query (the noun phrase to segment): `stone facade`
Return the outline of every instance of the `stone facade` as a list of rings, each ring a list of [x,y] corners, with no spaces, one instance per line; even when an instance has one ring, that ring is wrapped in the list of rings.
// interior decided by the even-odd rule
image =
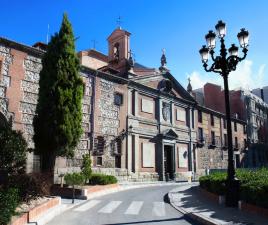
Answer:
[[[11,75],[10,77],[9,68],[10,66],[13,62],[13,57],[11,54],[11,49],[2,44],[0,44],[0,104],[0,110],[3,115],[7,118],[9,118],[8,103],[8,101],[6,97],[6,90],[10,85]]]
[[[93,171],[114,175],[123,181],[130,180],[134,181],[155,180],[187,180],[193,173],[198,175],[203,174],[206,168],[223,169],[227,167],[227,155],[223,143],[226,131],[223,127],[224,114],[210,110],[197,104],[195,98],[183,88],[166,67],[162,65],[159,69],[149,68],[133,62],[130,57],[130,33],[117,28],[108,38],[109,50],[108,56],[93,50],[78,52],[81,65],[80,75],[84,83],[84,94],[82,104],[82,127],[84,131],[78,144],[73,159],[57,158],[54,174],[55,182],[59,182],[62,174],[73,171],[79,171],[83,154],[90,153],[92,159]],[[4,39],[0,39],[0,48],[1,76],[0,91],[1,115],[13,115],[13,127],[22,131],[27,140],[29,148],[35,148],[32,139],[34,132],[32,124],[35,113],[38,96],[38,90],[39,74],[42,67],[41,60],[44,51],[33,47],[23,45]],[[244,121],[232,119],[237,128],[234,132],[234,141],[240,146],[236,150],[236,161],[240,163],[245,135],[243,131]],[[29,153],[27,172],[37,170],[39,157]],[[206,137],[206,143],[200,143],[199,136],[199,128],[203,129],[202,134]],[[203,123],[198,123],[198,110],[203,113]],[[215,116],[212,126],[211,115]]]

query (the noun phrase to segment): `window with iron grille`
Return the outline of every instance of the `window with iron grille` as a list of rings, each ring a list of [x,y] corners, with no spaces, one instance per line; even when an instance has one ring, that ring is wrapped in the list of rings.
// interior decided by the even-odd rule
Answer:
[[[102,157],[100,156],[97,157],[96,165],[98,166],[102,166]]]
[[[214,145],[216,144],[215,137],[215,132],[213,131],[211,131],[211,144]]]
[[[105,141],[103,136],[99,136],[95,138],[94,141],[94,152],[98,154],[102,154],[104,151]]]
[[[115,93],[114,96],[114,104],[120,106],[123,104],[123,95],[120,93]]]
[[[198,136],[200,141],[203,141],[204,140],[203,133],[203,128],[200,128],[199,126],[198,131]]]

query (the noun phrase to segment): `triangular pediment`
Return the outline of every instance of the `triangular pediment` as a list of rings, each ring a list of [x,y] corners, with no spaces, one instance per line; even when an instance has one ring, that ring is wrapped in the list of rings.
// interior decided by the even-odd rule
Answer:
[[[173,76],[169,71],[167,71],[163,73],[159,73],[148,75],[142,76],[138,76],[133,79],[136,82],[155,89],[159,90],[164,93],[169,94],[178,98],[184,99],[193,102],[195,102],[194,98],[187,92],[184,88]]]
[[[172,129],[168,129],[162,132],[162,136],[165,138],[172,139],[177,139],[178,137],[178,136],[174,130]]]

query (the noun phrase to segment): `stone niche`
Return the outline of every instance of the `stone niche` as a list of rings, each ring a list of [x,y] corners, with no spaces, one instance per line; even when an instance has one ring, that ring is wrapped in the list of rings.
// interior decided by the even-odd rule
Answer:
[[[147,113],[153,114],[154,108],[153,102],[150,100],[142,98],[141,101],[141,111]]]
[[[142,167],[147,168],[151,168],[155,167],[155,144],[153,143],[142,143]]]

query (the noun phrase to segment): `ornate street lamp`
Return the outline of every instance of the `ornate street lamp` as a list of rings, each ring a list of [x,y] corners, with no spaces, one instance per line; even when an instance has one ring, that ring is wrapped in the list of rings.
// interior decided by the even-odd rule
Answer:
[[[226,206],[233,207],[237,207],[239,198],[239,180],[235,176],[234,160],[233,155],[232,133],[230,111],[229,93],[228,82],[228,76],[231,71],[235,71],[238,63],[246,58],[249,39],[249,33],[244,28],[239,32],[237,36],[241,47],[244,54],[242,58],[238,56],[238,48],[233,43],[229,49],[228,48],[229,55],[227,55],[227,50],[225,46],[224,39],[226,32],[226,26],[224,22],[220,21],[215,27],[217,32],[217,35],[221,42],[220,49],[220,56],[214,56],[214,50],[213,50],[216,46],[216,35],[213,31],[209,31],[209,33],[205,36],[207,44],[207,46],[203,45],[199,52],[200,53],[204,68],[206,72],[212,72],[219,73],[223,77],[224,83],[225,102],[226,112],[227,127],[228,147],[228,171],[226,185],[227,192],[226,193]],[[213,62],[209,69],[207,63],[209,59],[209,54]]]

